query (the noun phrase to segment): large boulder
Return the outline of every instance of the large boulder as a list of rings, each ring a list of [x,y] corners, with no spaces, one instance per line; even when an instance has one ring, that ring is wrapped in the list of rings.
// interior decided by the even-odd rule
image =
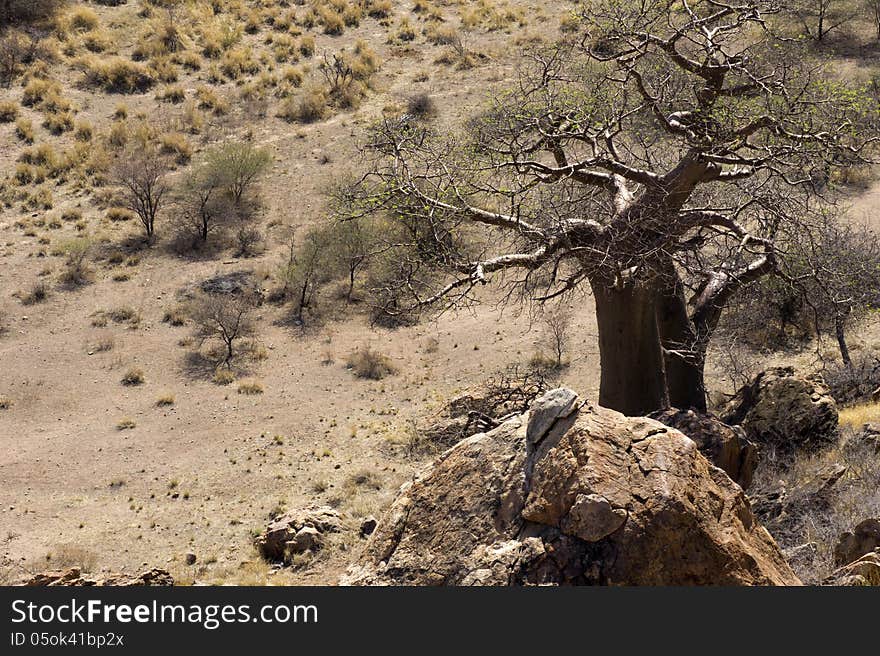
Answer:
[[[851,531],[847,531],[840,536],[834,550],[835,564],[844,565],[855,561],[876,549],[880,548],[880,519],[870,518],[861,522]]]
[[[770,535],[754,519],[742,489],[701,455],[694,441],[678,431],[648,418],[632,418],[585,402],[569,390],[556,389],[536,400],[530,412],[509,420],[493,430],[464,439],[401,488],[400,493],[365,545],[364,551],[339,582],[345,585],[445,585],[592,584],[645,585],[736,584],[799,584]]]
[[[679,410],[674,408],[651,414],[652,418],[666,425],[677,429],[692,439],[703,454],[716,466],[723,470],[745,490],[750,486],[758,461],[757,450],[754,444],[747,439],[744,429],[739,426],[729,426],[710,414],[698,413],[692,410]]]
[[[838,415],[837,406],[821,376],[800,376],[790,367],[772,368],[758,374],[753,381],[741,388],[720,414],[723,422],[730,425],[741,425],[749,438],[762,446],[767,446],[786,453],[801,449],[810,450],[836,442]]]

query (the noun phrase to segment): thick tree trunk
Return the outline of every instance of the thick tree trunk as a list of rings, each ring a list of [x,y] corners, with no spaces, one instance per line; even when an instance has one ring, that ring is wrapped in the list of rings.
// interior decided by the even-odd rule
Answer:
[[[667,391],[664,361],[657,321],[656,292],[636,285],[626,285],[620,290],[595,281],[592,286],[595,300],[599,337],[601,375],[599,404],[631,416],[643,415],[669,406],[669,400]]]
[[[705,344],[700,340],[688,313],[684,288],[676,271],[671,267],[665,288],[658,298],[657,313],[657,322],[664,354],[667,386],[670,405],[680,409],[694,409],[702,412],[706,412],[706,392],[704,380]]]

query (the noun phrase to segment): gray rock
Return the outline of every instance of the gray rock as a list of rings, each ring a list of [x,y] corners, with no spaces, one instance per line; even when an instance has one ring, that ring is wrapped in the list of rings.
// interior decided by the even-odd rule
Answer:
[[[596,542],[610,535],[622,527],[627,517],[626,509],[620,508],[613,508],[609,501],[603,497],[595,494],[578,495],[568,514],[564,519],[561,525],[563,532],[570,535],[574,535],[588,542]]]
[[[557,421],[570,417],[577,410],[578,398],[576,393],[566,388],[558,388],[547,392],[535,400],[531,407],[527,432],[527,441],[530,446],[535,447],[548,433]]]
[[[829,389],[820,376],[799,376],[791,366],[767,369],[738,391],[736,395],[721,412],[721,420],[728,425],[741,425],[745,430],[748,438],[762,447],[767,446],[786,452],[801,450],[809,451],[834,443],[837,438],[838,411]]]
[[[861,522],[851,531],[847,531],[840,536],[834,549],[835,563],[840,566],[853,562],[880,547],[880,519],[870,518]]]
[[[322,546],[322,533],[315,528],[310,526],[306,526],[299,530],[293,538],[293,539],[287,542],[286,547],[294,554],[301,554],[308,551],[315,552]]]
[[[360,528],[360,535],[362,538],[371,535],[375,530],[378,522],[376,518],[372,516],[367,516],[362,522]]]

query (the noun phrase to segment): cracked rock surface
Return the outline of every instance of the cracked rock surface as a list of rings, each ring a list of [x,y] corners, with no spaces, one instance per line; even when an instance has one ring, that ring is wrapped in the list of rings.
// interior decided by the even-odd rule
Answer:
[[[518,585],[522,584],[717,585],[795,585],[799,583],[772,538],[755,520],[742,489],[700,454],[694,441],[674,429],[647,418],[629,418],[608,409],[594,407],[569,390],[552,390],[536,401],[531,411],[487,432],[466,438],[440,456],[402,490],[367,542],[363,552],[339,583],[346,585]]]

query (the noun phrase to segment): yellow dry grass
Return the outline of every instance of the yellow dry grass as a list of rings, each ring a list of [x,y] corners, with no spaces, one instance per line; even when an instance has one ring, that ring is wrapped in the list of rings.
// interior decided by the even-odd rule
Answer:
[[[839,414],[839,426],[844,427],[859,428],[866,423],[880,421],[880,404],[874,403],[869,403],[840,409]]]

